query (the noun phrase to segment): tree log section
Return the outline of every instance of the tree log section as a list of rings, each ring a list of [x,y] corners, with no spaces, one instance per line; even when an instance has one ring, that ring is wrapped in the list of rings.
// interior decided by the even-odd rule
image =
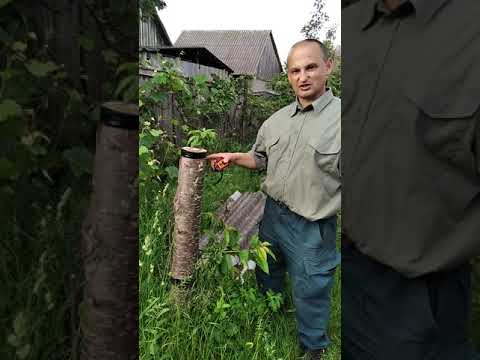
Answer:
[[[138,111],[130,110],[123,105],[114,105],[107,109],[102,109],[103,120],[98,129],[93,177],[93,189],[89,211],[82,230],[82,254],[84,265],[85,284],[84,298],[80,313],[82,340],[80,360],[129,360],[138,359],[138,134]]]
[[[175,241],[174,251],[171,269],[171,275],[174,280],[184,280],[192,275],[196,261],[198,257],[198,249],[200,234],[203,183],[206,166],[206,162],[204,158],[206,154],[206,150],[194,148],[183,148],[183,150],[203,158],[198,159],[182,156],[180,160],[178,184],[173,207],[174,211],[175,225],[174,233]]]

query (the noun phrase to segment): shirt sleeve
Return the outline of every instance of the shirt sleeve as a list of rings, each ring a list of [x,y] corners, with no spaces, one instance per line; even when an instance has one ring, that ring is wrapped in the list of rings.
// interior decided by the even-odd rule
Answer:
[[[256,142],[255,143],[250,151],[253,156],[255,161],[257,170],[265,170],[267,166],[267,158],[265,141],[264,132],[264,128],[263,123],[257,134]]]

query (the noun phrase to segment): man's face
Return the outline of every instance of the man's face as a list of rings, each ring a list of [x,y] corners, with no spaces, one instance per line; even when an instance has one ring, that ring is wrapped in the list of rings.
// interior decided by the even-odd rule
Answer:
[[[320,97],[324,93],[326,80],[332,69],[332,62],[329,60],[325,60],[322,50],[318,44],[314,43],[303,43],[292,49],[288,62],[288,76],[289,82],[300,102],[304,106],[308,105]]]

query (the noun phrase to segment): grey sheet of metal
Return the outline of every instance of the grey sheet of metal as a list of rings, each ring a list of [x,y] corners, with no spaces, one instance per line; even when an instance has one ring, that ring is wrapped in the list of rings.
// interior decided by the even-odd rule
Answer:
[[[251,237],[258,232],[258,227],[263,215],[266,197],[262,192],[248,193],[240,193],[237,191],[229,197],[216,214],[223,220],[225,224],[229,225],[237,229],[240,234],[240,243],[243,248],[248,247]],[[208,236],[204,235],[200,240],[199,246],[201,250],[204,249],[208,242]],[[221,233],[217,235],[219,240],[222,238],[223,234]]]

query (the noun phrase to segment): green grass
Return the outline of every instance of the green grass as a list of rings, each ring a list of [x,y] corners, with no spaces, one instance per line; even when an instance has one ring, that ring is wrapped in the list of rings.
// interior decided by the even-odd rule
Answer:
[[[49,199],[42,203],[32,203],[31,209],[38,207],[43,209],[40,217],[33,217],[31,213],[18,215],[16,224],[9,222],[4,223],[0,231],[0,282],[2,286],[0,297],[0,359],[36,359],[40,360],[65,359],[72,359],[73,342],[78,340],[77,306],[82,284],[82,275],[78,256],[80,229],[88,199],[89,188],[86,181],[72,187],[72,192],[60,214],[58,207],[62,194],[48,193]],[[30,210],[26,205],[24,210]]]
[[[302,359],[297,340],[295,316],[291,297],[287,296],[281,309],[277,309],[273,303],[259,294],[253,274],[247,274],[243,284],[232,275],[220,275],[216,263],[220,249],[213,242],[206,250],[197,267],[193,283],[189,288],[172,287],[169,276],[169,268],[172,250],[172,234],[173,228],[172,203],[176,184],[171,182],[167,184],[150,183],[147,188],[142,188],[140,195],[140,266],[139,276],[140,286],[140,356],[141,360],[154,359],[190,360],[215,359],[276,360]],[[234,166],[226,172],[222,180],[217,186],[213,186],[219,175],[209,171],[205,178],[202,226],[204,231],[212,226],[208,214],[213,212],[235,191],[258,191],[261,179],[259,174]],[[337,270],[332,303],[332,317],[329,333],[333,339],[326,360],[340,359],[340,272]]]

